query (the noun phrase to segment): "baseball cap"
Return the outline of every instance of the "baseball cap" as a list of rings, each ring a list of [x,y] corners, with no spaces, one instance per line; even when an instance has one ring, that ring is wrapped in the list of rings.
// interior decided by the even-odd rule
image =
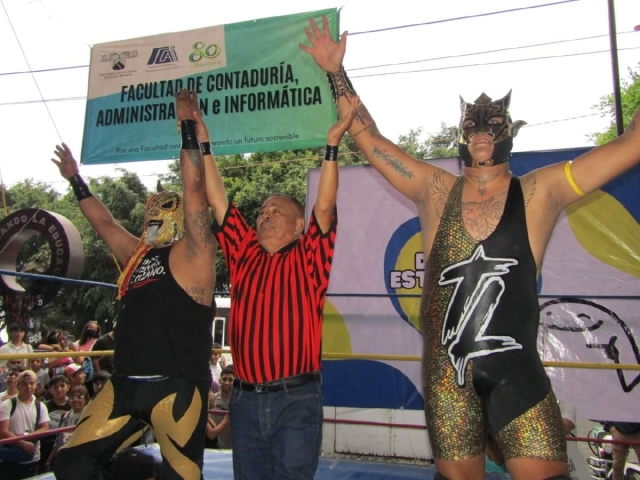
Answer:
[[[31,370],[26,370],[21,372],[18,376],[17,383],[20,384],[24,379],[28,377],[31,378],[37,382],[37,376],[35,372]]]
[[[74,363],[72,363],[66,367],[64,372],[66,376],[70,378],[76,373],[82,369],[81,365]]]

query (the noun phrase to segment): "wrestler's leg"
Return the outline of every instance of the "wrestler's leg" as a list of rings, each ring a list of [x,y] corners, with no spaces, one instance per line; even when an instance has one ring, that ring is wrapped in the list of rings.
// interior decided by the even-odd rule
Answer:
[[[550,391],[543,400],[516,418],[499,431],[495,436],[497,444],[505,457],[507,469],[514,480],[538,480],[558,476],[569,476],[567,461],[566,442],[561,415],[555,395]]]
[[[149,385],[156,403],[150,410],[150,423],[160,447],[163,459],[163,469],[162,476],[163,480],[168,479],[200,480],[203,462],[205,429],[207,419],[208,397],[209,385],[202,385],[180,379],[171,378],[161,382],[155,382]]]
[[[459,387],[455,380],[455,373],[445,355],[440,358],[429,359],[423,363],[425,378],[423,379],[425,404],[425,412],[428,434],[438,472],[449,480],[484,479],[484,459],[486,432],[485,417],[481,400],[472,385],[471,368],[467,369],[465,387]]]
[[[53,470],[57,480],[74,480],[103,479],[102,471],[111,459],[117,450],[137,437],[143,426],[138,420],[125,412],[132,395],[128,395],[127,386],[118,384],[115,388],[119,390],[117,397],[114,390],[114,384],[110,379],[100,393],[88,404],[83,413],[80,421],[69,442],[59,450],[54,463]]]
[[[569,478],[569,473],[567,463],[557,460],[545,460],[530,458],[514,458],[506,460],[507,469],[513,480],[536,480],[552,478],[552,477]]]
[[[436,469],[439,474],[449,480],[483,480],[485,477],[485,462],[484,455],[479,455],[475,457],[452,461],[450,460],[435,460]]]

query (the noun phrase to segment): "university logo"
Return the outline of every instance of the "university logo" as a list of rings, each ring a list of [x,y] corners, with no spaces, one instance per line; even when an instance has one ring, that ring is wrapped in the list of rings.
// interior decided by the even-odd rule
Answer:
[[[118,52],[107,54],[102,55],[101,62],[111,62],[113,71],[118,71],[123,70],[126,66],[125,62],[129,59],[138,57],[138,53],[137,50],[130,50],[132,51]]]
[[[175,46],[167,46],[163,47],[159,47],[153,48],[152,52],[146,65],[163,65],[177,62],[178,60],[177,54],[175,50]]]

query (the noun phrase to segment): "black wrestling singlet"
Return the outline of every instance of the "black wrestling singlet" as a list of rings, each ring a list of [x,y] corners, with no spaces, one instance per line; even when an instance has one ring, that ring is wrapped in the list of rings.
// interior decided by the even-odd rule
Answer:
[[[120,304],[115,333],[116,345],[114,360],[114,374],[120,376],[145,376],[158,375],[182,378],[198,382],[210,382],[211,376],[208,362],[212,347],[212,325],[215,309],[195,302],[176,282],[169,268],[169,254],[172,246],[151,249],[139,263],[130,278]]]
[[[506,458],[520,457],[561,458],[563,437],[554,434],[561,422],[557,405],[537,350],[537,339],[539,310],[536,286],[536,267],[528,238],[524,200],[519,180],[512,178],[502,216],[495,230],[484,241],[476,241],[467,231],[463,221],[461,207],[463,180],[460,176],[449,194],[427,265],[421,310],[421,319],[424,338],[423,371],[425,410],[430,438],[435,457],[444,460],[458,460],[483,454],[487,428],[494,434]],[[532,422],[542,422],[550,428],[551,443],[535,450],[525,432]]]

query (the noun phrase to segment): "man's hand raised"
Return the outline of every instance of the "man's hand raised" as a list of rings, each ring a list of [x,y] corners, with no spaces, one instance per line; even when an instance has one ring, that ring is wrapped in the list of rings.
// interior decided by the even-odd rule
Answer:
[[[341,69],[346,50],[347,32],[344,32],[339,42],[334,41],[331,36],[328,20],[326,16],[322,17],[323,27],[321,31],[314,19],[310,19],[310,28],[304,28],[304,31],[312,46],[310,47],[303,44],[299,44],[301,49],[312,56],[320,68],[327,72],[334,73]]]
[[[202,119],[202,115],[199,108],[198,97],[196,91],[189,91],[185,89],[181,89],[179,93],[175,95],[176,103],[176,111],[179,128],[181,120],[194,120],[195,122],[196,132],[199,142],[210,141],[208,130]]]
[[[50,159],[59,169],[61,176],[67,180],[73,176],[79,173],[79,170],[77,162],[74,158],[72,153],[68,146],[64,143],[61,145],[57,145],[54,153],[60,160]]]
[[[341,115],[339,120],[331,126],[328,133],[327,144],[335,146],[339,145],[342,138],[346,131],[348,131],[351,127],[354,119],[361,105],[360,97],[353,96],[349,98],[350,105],[348,110],[345,115]]]

